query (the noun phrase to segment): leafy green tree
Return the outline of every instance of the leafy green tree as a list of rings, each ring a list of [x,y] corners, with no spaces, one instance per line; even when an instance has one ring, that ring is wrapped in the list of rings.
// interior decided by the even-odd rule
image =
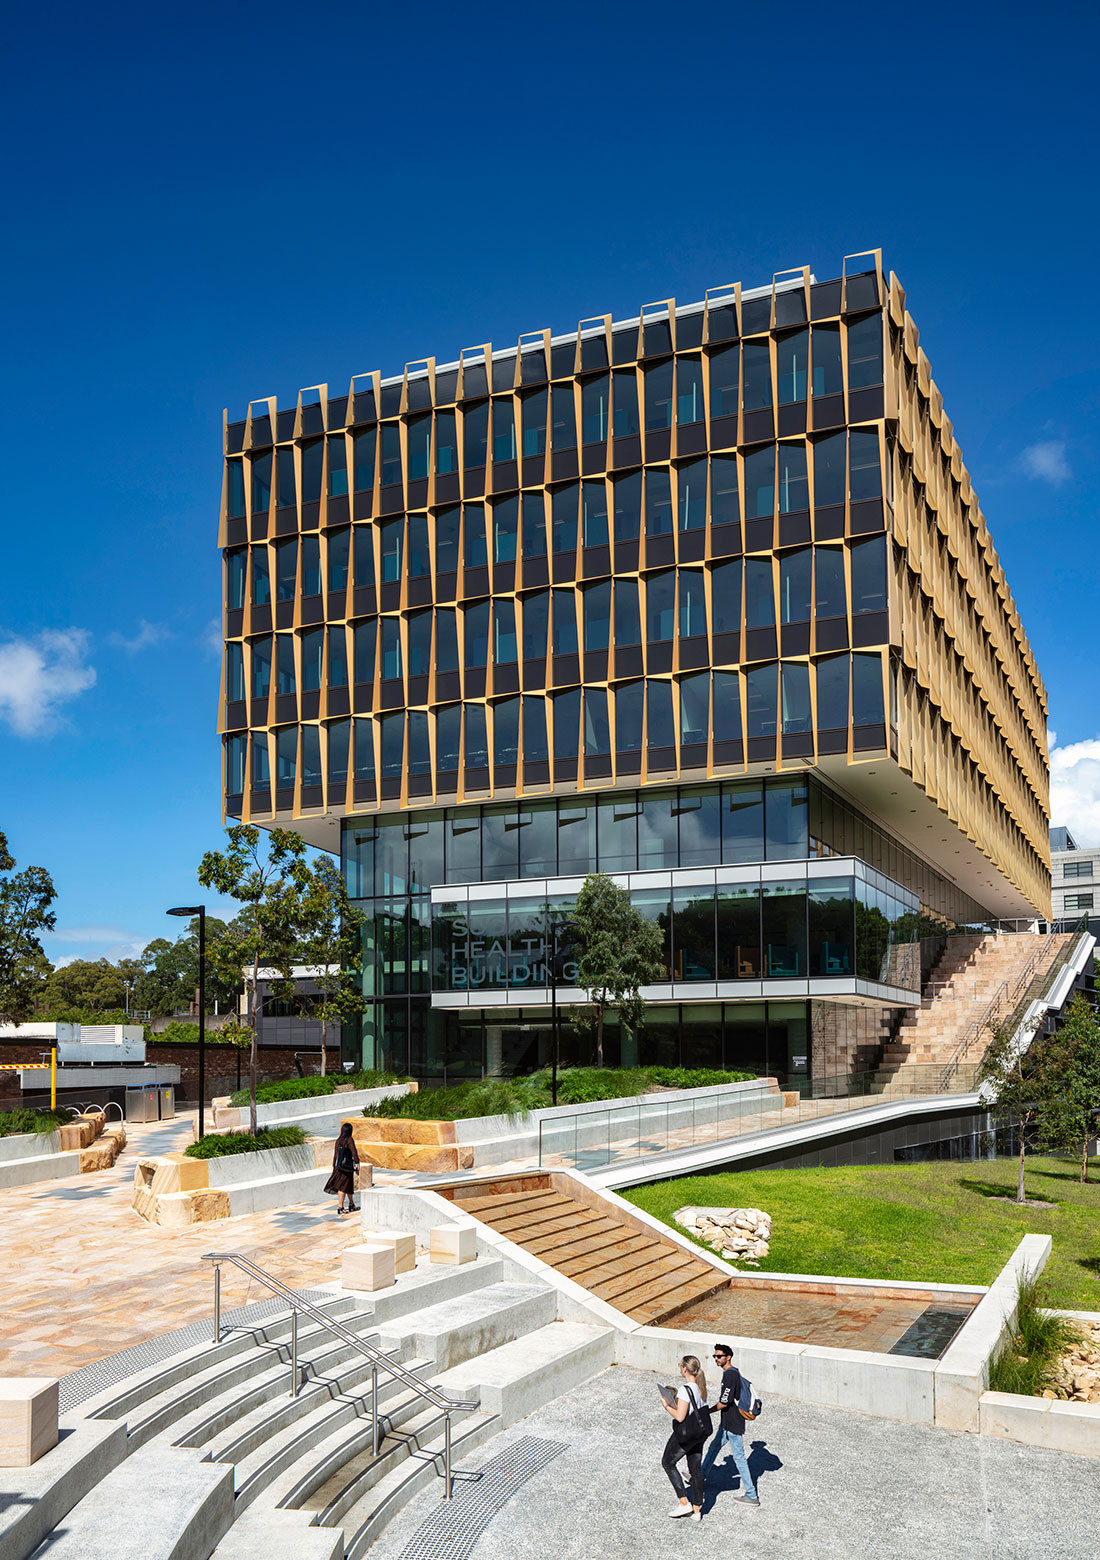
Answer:
[[[142,952],[132,1006],[147,1009],[157,1018],[187,1011],[195,1000],[199,982],[198,935],[199,919],[195,917],[178,939],[156,938]],[[209,915],[206,920],[207,954],[206,1004],[208,1013],[231,1010],[240,981],[239,977],[230,985],[220,978],[213,956],[214,947],[227,932],[226,922]]]
[[[1018,1130],[1018,1169],[1016,1203],[1025,1203],[1025,1160],[1027,1131],[1041,1122],[1050,1104],[1056,1080],[1048,1043],[1044,1040],[1033,1040],[1034,1028],[1024,1034],[1007,1022],[990,1028],[991,1040],[977,1073],[978,1089],[989,1099],[994,1116],[1006,1124],[1014,1120]]]
[[[77,959],[53,971],[46,982],[41,1007],[53,1018],[63,1011],[79,1011],[98,1015],[116,1011],[125,1018],[126,993],[123,977],[118,967],[105,958],[95,960]]]
[[[365,1004],[361,987],[363,915],[350,903],[340,867],[328,856],[322,856],[312,865],[303,903],[305,926],[301,955],[303,964],[310,968],[317,995],[304,999],[312,1016],[321,1022],[321,1074],[326,1076],[328,1028],[330,1024],[341,1024],[361,1014]]]
[[[32,1015],[52,968],[39,941],[40,933],[54,929],[56,917],[50,907],[56,896],[52,879],[44,868],[32,866],[16,873],[16,861],[10,853],[6,836],[0,831],[0,1021],[20,1023]]]
[[[639,989],[660,979],[663,968],[663,938],[660,928],[634,907],[627,890],[616,885],[605,873],[590,873],[586,878],[569,919],[579,946],[576,983],[588,993],[588,1004],[573,1015],[580,1030],[596,1033],[596,1067],[603,1067],[603,1031],[607,1011],[617,1011],[622,1022],[634,1029],[644,1023],[645,1005]]]
[[[1083,996],[1076,996],[1068,1006],[1064,1022],[1050,1041],[1051,1063],[1057,1078],[1057,1086],[1042,1120],[1041,1131],[1045,1143],[1079,1153],[1081,1162],[1080,1180],[1083,1184],[1089,1180],[1089,1146],[1100,1131],[1100,1023],[1094,1010]]]
[[[249,1050],[249,1088],[250,1132],[257,1131],[256,1090],[257,1086],[259,981],[261,966],[275,969],[278,978],[272,982],[272,994],[289,999],[294,993],[291,970],[299,954],[305,919],[304,900],[312,876],[305,860],[306,844],[297,833],[276,827],[267,834],[266,851],[261,848],[261,832],[256,826],[239,824],[227,828],[227,850],[205,852],[198,871],[199,884],[240,902],[241,911],[212,950],[211,964],[219,978],[230,985],[243,979],[245,991],[245,1022],[227,1026],[221,1033],[235,1044]]]

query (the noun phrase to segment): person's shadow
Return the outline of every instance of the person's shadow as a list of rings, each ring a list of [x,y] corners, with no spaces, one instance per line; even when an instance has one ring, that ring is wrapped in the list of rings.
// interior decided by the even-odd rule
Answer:
[[[719,1495],[740,1492],[741,1479],[728,1448],[724,1448],[707,1472],[703,1512],[712,1509]],[[757,1439],[748,1444],[746,1437],[748,1464],[753,1481],[759,1493],[762,1476],[783,1468],[782,1460],[769,1449],[765,1441]]]

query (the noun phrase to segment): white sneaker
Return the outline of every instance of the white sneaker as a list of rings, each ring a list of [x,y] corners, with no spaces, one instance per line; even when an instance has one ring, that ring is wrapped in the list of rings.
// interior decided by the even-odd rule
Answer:
[[[670,1510],[669,1515],[672,1518],[678,1518],[685,1517],[692,1513],[692,1507],[678,1504]]]
[[[693,1509],[691,1513],[692,1519],[697,1522],[701,1522],[702,1518],[700,1512]]]

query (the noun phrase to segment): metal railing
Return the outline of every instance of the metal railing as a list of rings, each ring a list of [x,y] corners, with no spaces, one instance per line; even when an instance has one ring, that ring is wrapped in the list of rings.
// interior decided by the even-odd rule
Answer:
[[[1045,952],[1041,955],[1038,951],[1032,956],[1018,976],[1001,984],[979,1018],[968,1026],[943,1070],[943,1087],[948,1088],[972,1046],[996,1025],[998,1018],[1012,1013],[1021,994],[1034,980],[1041,956],[1046,957]]]
[[[591,1168],[623,1160],[682,1150],[839,1115],[898,1098],[941,1096],[942,1063],[839,1074],[812,1079],[792,1078],[788,1090],[762,1078],[760,1090],[721,1092],[695,1099],[664,1100],[659,1095],[607,1106],[603,1111],[586,1110],[566,1119],[542,1119],[539,1123],[539,1166]],[[972,1093],[977,1068],[963,1068],[958,1071],[950,1094]]]
[[[481,1402],[458,1399],[432,1385],[382,1351],[369,1344],[337,1320],[239,1253],[204,1253],[201,1259],[214,1265],[214,1344],[221,1342],[221,1263],[231,1263],[291,1305],[291,1332],[290,1397],[298,1397],[301,1383],[298,1361],[298,1313],[299,1309],[331,1334],[360,1352],[371,1362],[371,1456],[377,1458],[379,1451],[378,1373],[380,1368],[444,1413],[443,1499],[450,1501],[453,1489],[451,1415],[454,1410],[475,1411]]]

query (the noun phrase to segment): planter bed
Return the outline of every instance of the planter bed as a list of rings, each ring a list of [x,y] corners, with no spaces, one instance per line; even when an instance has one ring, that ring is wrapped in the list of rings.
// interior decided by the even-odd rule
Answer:
[[[140,1161],[135,1170],[132,1207],[145,1221],[174,1228],[308,1202],[316,1202],[331,1172],[334,1134],[329,1138],[316,1137],[301,1145],[200,1160],[179,1153]],[[370,1184],[365,1172],[362,1184]]]

